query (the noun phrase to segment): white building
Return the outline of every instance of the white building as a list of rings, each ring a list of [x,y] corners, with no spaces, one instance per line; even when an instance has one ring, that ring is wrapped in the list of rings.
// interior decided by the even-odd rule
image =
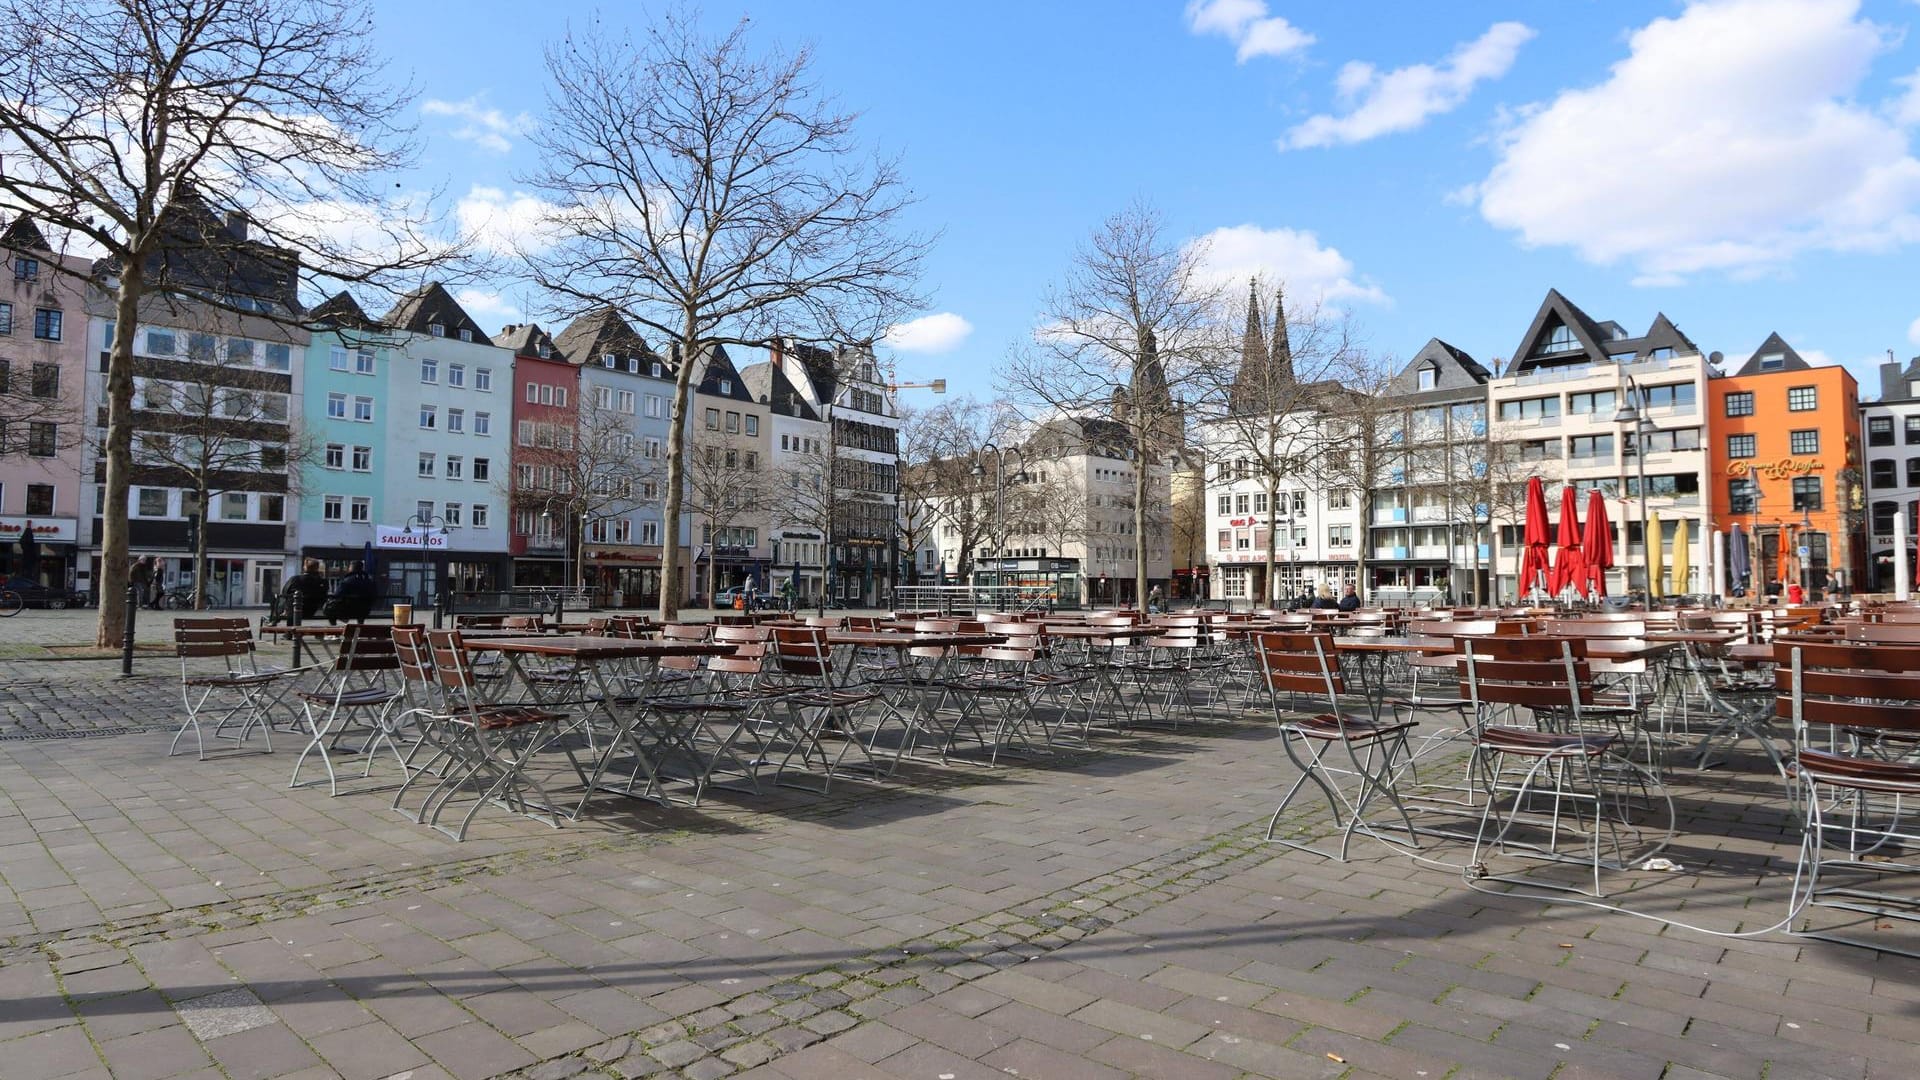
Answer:
[[[1920,356],[1903,366],[1893,360],[1889,351],[1889,361],[1881,365],[1879,399],[1861,405],[1866,479],[1867,589],[1890,593],[1894,586],[1893,561],[1897,556],[1913,566],[1915,538],[1920,536]],[[1908,550],[1895,551],[1895,516],[1905,514]]]

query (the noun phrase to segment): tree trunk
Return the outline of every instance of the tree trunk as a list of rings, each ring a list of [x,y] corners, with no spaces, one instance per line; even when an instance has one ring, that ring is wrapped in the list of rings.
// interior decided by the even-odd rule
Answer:
[[[670,424],[666,447],[667,469],[663,524],[659,616],[662,622],[675,621],[684,602],[684,593],[680,579],[680,551],[678,535],[683,513],[686,466],[686,429],[691,410],[693,372],[696,362],[696,328],[692,315],[688,313],[680,345],[681,357],[675,380],[675,391],[669,418]]]
[[[138,320],[138,305],[144,283],[144,269],[139,259],[123,259],[115,311],[115,337],[111,345],[106,390],[108,412],[104,506],[101,542],[101,565],[95,584],[99,605],[96,627],[96,647],[117,649],[123,642],[127,617],[126,593],[130,575],[130,549],[127,499],[130,485],[133,387],[133,342]]]
[[[1136,586],[1135,604],[1144,613],[1147,609],[1147,569],[1145,565],[1147,508],[1147,477],[1152,461],[1149,444],[1152,440],[1152,425],[1143,422],[1140,428],[1137,443],[1137,460],[1134,481],[1134,508],[1133,519],[1135,527],[1134,553],[1136,562],[1135,579]]]
[[[1275,475],[1269,470],[1266,491],[1268,499],[1267,526],[1268,537],[1265,552],[1265,581],[1261,607],[1276,607],[1277,535],[1276,527],[1278,483]]]
[[[199,504],[200,525],[196,532],[192,571],[194,602],[194,610],[202,612],[211,606],[207,569],[208,532],[212,518],[211,509],[211,491],[203,485],[197,488],[196,494]]]

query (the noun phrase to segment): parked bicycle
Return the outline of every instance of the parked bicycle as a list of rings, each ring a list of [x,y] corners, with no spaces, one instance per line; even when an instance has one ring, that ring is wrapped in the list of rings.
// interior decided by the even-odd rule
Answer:
[[[163,592],[160,606],[172,610],[197,610],[200,606],[197,602],[200,592],[192,587],[180,586]],[[211,609],[224,606],[223,597],[217,592],[208,594],[206,608]]]
[[[25,606],[23,598],[17,592],[10,590],[0,590],[0,617],[10,617],[19,613]]]

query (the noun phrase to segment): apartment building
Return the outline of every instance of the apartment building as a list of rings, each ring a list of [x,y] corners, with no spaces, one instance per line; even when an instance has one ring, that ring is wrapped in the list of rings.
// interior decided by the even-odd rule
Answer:
[[[92,570],[77,557],[83,499],[91,500],[92,483],[82,483],[85,422],[82,397],[87,381],[86,293],[88,261],[55,253],[32,220],[21,215],[0,230],[0,340],[0,577],[23,577],[54,587],[89,588]],[[36,548],[30,561],[20,543],[30,530]]]
[[[1856,379],[1840,365],[1812,366],[1776,333],[1769,336],[1738,370],[1709,384],[1710,471],[1725,498],[1714,498],[1714,527],[1728,532],[1736,521],[1750,531],[1751,593],[1763,592],[1764,583],[1781,581],[1783,560],[1788,580],[1798,580],[1811,594],[1827,590],[1837,579],[1858,583],[1862,578],[1854,537],[1864,502],[1861,466],[1861,417]]]
[[[1371,601],[1437,600],[1469,601],[1487,596],[1492,553],[1488,542],[1487,387],[1491,372],[1463,351],[1434,337],[1390,380],[1371,407],[1377,415],[1373,428],[1380,460],[1368,502],[1366,597]]]
[[[1688,536],[1693,573],[1686,583],[1663,583],[1663,591],[1704,591],[1713,494],[1704,427],[1709,380],[1717,374],[1707,357],[1664,315],[1657,315],[1645,333],[1635,336],[1613,321],[1594,320],[1555,290],[1549,291],[1510,362],[1488,385],[1491,435],[1492,511],[1499,525],[1494,553],[1496,597],[1513,598],[1526,590],[1517,580],[1525,480],[1539,474],[1549,484],[1549,503],[1557,518],[1560,486],[1573,486],[1583,512],[1590,489],[1605,494],[1615,535],[1615,568],[1607,582],[1610,594],[1647,588],[1643,523],[1648,515],[1658,515],[1664,566],[1669,567],[1676,535]],[[1637,387],[1644,425],[1626,425],[1615,419]]]
[[[1866,576],[1858,580],[1869,590],[1891,594],[1895,586],[1894,559],[1903,559],[1911,569],[1914,559],[1913,545],[1920,536],[1920,355],[1902,366],[1889,350],[1888,361],[1880,366],[1877,400],[1862,405],[1861,420],[1864,438],[1865,486],[1862,498],[1864,512]],[[1906,548],[1896,547],[1895,517],[1904,514],[1906,518]]]
[[[770,461],[768,523],[771,567],[767,589],[779,595],[791,581],[794,596],[806,600],[827,596],[827,579],[834,494],[830,486],[833,454],[832,430],[822,418],[810,379],[800,372],[801,385],[795,382],[784,363],[776,364],[771,359],[742,367],[739,377],[751,396],[767,408]]]
[[[726,349],[717,345],[698,358],[691,409],[686,417],[688,445],[685,500],[679,542],[691,552],[683,572],[689,600],[699,604],[721,589],[750,584],[764,591],[771,578],[770,516],[772,472],[767,406],[758,402],[746,386]]]
[[[300,557],[321,559],[330,577],[342,575],[364,557],[375,536],[376,523],[393,521],[392,508],[387,504],[385,475],[395,466],[388,447],[389,417],[384,415],[396,342],[344,291],[316,307],[308,317],[315,328],[304,357],[302,425],[305,438],[314,448],[302,464],[297,536]]]
[[[574,580],[570,569],[575,545],[570,463],[578,422],[578,369],[558,349],[553,339],[535,324],[509,325],[502,330],[502,346],[513,354],[511,389],[512,446],[506,488],[510,519],[509,551],[512,557],[511,585],[556,587]]]

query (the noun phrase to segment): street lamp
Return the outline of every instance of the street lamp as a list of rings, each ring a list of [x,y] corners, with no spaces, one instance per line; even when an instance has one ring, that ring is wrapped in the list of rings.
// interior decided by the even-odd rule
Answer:
[[[549,532],[556,520],[563,521],[561,538],[563,558],[563,570],[561,582],[562,594],[574,584],[574,575],[572,552],[572,520],[564,504],[560,515],[556,517],[553,507],[556,500],[572,500],[570,495],[554,494],[543,501],[541,519],[548,524]],[[584,511],[581,515],[582,529],[588,516]],[[584,562],[584,550],[580,561]]]
[[[981,457],[990,451],[995,457],[994,530],[996,544],[995,555],[997,563],[994,581],[997,585],[1004,585],[1006,539],[1003,512],[1003,494],[1008,478],[1005,468],[1005,456],[1011,452],[1020,462],[1022,469],[1011,477],[1016,483],[1024,479],[1024,457],[1018,447],[1004,451],[995,443],[988,441],[982,445],[976,453],[971,475],[977,479],[986,478],[987,472]],[[1003,598],[1005,591],[998,591],[998,595]]]
[[[1632,376],[1628,374],[1625,378],[1622,403],[1612,421],[1622,429],[1624,453],[1626,436],[1632,435],[1639,495],[1640,522],[1642,529],[1643,553],[1643,576],[1646,580],[1647,600],[1651,608],[1653,585],[1650,575],[1652,545],[1660,540],[1649,535],[1648,491],[1645,476],[1645,460],[1648,437],[1658,429],[1647,413],[1649,406],[1644,392]]]
[[[441,576],[432,556],[432,541],[435,536],[445,537],[446,521],[443,517],[431,513],[421,514],[416,512],[408,518],[403,527],[403,534],[410,537],[418,533],[421,537],[421,548],[427,557],[423,560],[435,579],[434,623],[435,630],[442,628],[442,616],[451,595],[446,582],[439,580]],[[427,595],[424,588],[416,598],[423,607],[427,605]]]
[[[1801,556],[1796,552],[1800,570],[1799,574],[1803,601],[1810,601],[1812,594],[1810,568],[1808,564],[1812,551],[1810,540],[1812,528],[1810,508],[1803,505],[1802,531],[1796,543],[1807,552],[1807,556]]]

